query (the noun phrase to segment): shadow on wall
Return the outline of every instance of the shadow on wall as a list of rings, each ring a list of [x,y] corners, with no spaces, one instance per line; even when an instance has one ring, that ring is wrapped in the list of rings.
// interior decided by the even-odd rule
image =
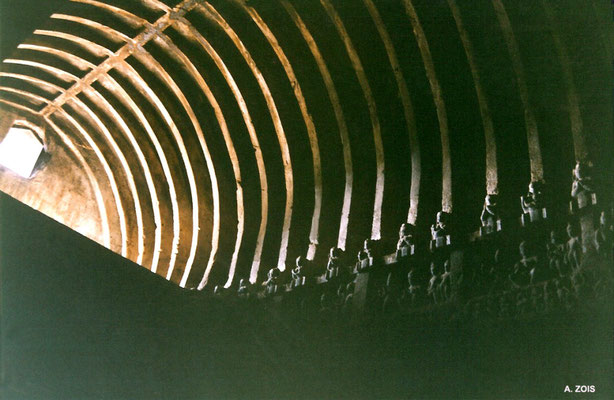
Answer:
[[[195,291],[185,291],[2,194],[0,200],[2,335],[2,399],[85,399],[324,398],[569,398],[565,385],[575,388],[576,384],[595,385],[594,398],[606,398],[613,393],[609,375],[612,370],[611,331],[600,313],[542,317],[491,325],[481,323],[389,321],[385,323],[339,323],[282,312],[266,303],[224,301]]]

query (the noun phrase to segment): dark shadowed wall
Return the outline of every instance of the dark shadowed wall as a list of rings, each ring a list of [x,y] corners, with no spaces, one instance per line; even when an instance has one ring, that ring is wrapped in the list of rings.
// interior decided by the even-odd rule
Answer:
[[[316,317],[309,320],[265,302],[253,303],[208,297],[176,286],[2,194],[0,201],[1,332],[2,400],[59,399],[283,399],[468,398],[574,398],[575,394],[563,393],[565,385],[596,385],[590,398],[607,399],[614,393],[611,378],[613,351],[611,339],[611,310],[596,310],[493,324],[440,323],[389,325],[388,329],[372,321],[365,324],[327,323]]]

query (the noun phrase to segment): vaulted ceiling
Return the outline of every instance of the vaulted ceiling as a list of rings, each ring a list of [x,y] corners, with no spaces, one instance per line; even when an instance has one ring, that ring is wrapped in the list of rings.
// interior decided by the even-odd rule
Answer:
[[[182,286],[193,287],[210,283],[230,285],[234,278],[255,280],[272,266],[286,267],[298,254],[322,262],[333,245],[354,253],[368,237],[393,245],[401,222],[412,222],[424,233],[439,209],[452,212],[467,232],[476,226],[485,193],[498,192],[509,215],[518,213],[518,198],[531,180],[545,179],[555,195],[567,196],[574,159],[590,158],[602,171],[611,170],[612,122],[612,27],[607,6],[598,1],[424,0],[209,0],[72,0],[61,7],[2,63],[0,74],[0,136],[13,124],[29,127],[43,136],[47,155],[31,179],[23,179],[4,169],[0,170],[0,189],[128,258]]]

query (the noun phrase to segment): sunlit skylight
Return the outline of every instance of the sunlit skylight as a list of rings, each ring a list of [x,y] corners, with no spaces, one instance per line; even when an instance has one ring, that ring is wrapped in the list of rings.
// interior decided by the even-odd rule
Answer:
[[[24,128],[12,127],[0,144],[0,165],[12,171],[25,178],[30,178],[36,163],[43,149],[43,145],[39,141],[31,130]]]

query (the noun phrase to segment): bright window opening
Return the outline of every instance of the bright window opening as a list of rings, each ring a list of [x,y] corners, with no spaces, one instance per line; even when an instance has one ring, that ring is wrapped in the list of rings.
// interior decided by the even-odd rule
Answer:
[[[43,146],[30,129],[22,128],[12,127],[0,144],[0,164],[21,176],[25,178],[29,178],[33,171],[37,161],[43,150]]]

